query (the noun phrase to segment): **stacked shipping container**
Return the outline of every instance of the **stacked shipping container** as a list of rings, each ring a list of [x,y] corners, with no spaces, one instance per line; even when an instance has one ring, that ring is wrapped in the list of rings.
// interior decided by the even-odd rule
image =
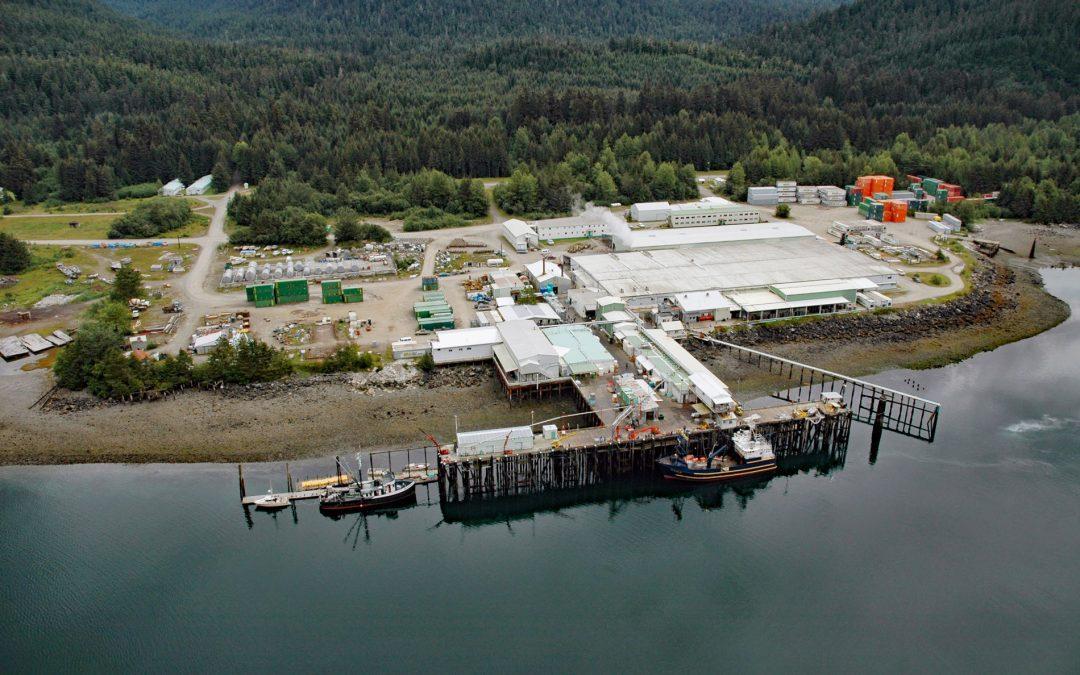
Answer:
[[[886,197],[891,196],[894,186],[894,180],[892,177],[880,175],[871,175],[869,176],[860,176],[856,181],[855,186],[860,189],[863,196],[873,196],[877,194],[884,194]]]
[[[321,282],[321,291],[323,304],[335,304],[344,302],[341,283],[341,280],[327,280]]]
[[[276,281],[274,285],[275,297],[277,304],[287,304],[305,302],[309,300],[308,281],[301,279],[299,280],[282,280]]]

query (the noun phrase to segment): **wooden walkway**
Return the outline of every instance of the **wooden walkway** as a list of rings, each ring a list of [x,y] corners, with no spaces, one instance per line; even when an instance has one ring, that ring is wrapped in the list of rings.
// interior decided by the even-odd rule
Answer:
[[[841,393],[857,421],[878,424],[884,429],[930,442],[934,440],[941,405],[936,402],[859,379],[714,338],[703,333],[694,332],[691,337],[704,345],[731,351],[736,357],[789,381],[791,385],[788,389],[774,393],[774,397],[795,403],[816,401],[826,391]]]
[[[321,496],[325,493],[325,489],[312,490],[292,492],[274,493],[277,497],[283,497],[291,501],[317,498]],[[251,506],[255,505],[257,501],[267,496],[264,492],[263,494],[250,495],[242,497],[241,504],[245,506]]]

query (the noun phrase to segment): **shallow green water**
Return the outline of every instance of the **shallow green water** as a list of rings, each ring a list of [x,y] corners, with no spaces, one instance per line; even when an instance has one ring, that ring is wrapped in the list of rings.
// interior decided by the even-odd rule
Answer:
[[[1050,332],[940,370],[886,373],[872,379],[904,390],[913,376],[924,396],[946,404],[934,445],[886,433],[875,463],[869,461],[870,428],[857,424],[843,465],[799,471],[744,491],[712,487],[691,493],[659,494],[647,489],[593,493],[591,503],[498,509],[463,522],[446,522],[438,505],[412,507],[391,516],[326,520],[311,502],[279,515],[253,514],[250,526],[237,502],[234,466],[85,466],[0,469],[0,670],[164,670],[345,668],[361,671],[434,669],[523,671],[777,670],[1072,671],[1080,660],[1080,272],[1050,271],[1047,287],[1073,305],[1073,318]],[[282,484],[277,466],[249,470],[249,485]]]

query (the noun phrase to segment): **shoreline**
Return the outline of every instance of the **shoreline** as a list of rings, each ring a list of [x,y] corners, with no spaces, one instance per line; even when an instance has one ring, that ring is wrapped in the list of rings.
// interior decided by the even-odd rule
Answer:
[[[373,451],[424,446],[424,431],[444,440],[453,434],[456,419],[462,429],[498,427],[545,419],[573,409],[569,399],[508,405],[489,365],[446,368],[430,378],[407,382],[369,382],[376,375],[365,373],[309,378],[244,387],[239,391],[188,391],[150,402],[99,404],[66,412],[27,410],[16,401],[0,414],[0,465],[50,465],[92,463],[228,463],[312,459],[355,450],[358,445]],[[1048,330],[1069,318],[1069,305],[1044,290],[1040,272],[1010,268],[998,261],[991,269],[1010,273],[988,288],[974,290],[959,301],[981,292],[991,305],[975,318],[950,311],[948,302],[937,313],[945,317],[936,329],[911,339],[907,324],[878,335],[853,335],[842,342],[826,337],[865,315],[851,315],[802,324],[794,340],[765,339],[778,332],[767,327],[747,331],[753,347],[857,377],[897,369],[924,369],[944,366]],[[726,357],[702,359],[715,369],[743,401],[774,391],[776,382],[766,373]],[[891,313],[919,312],[930,307],[911,307]],[[86,397],[78,393],[60,401]],[[132,438],[141,440],[132,448]]]

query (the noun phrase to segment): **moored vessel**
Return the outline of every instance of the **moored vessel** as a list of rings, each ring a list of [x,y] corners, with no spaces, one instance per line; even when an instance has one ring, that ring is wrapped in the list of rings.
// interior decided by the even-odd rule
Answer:
[[[359,453],[357,455],[358,470],[351,483],[344,486],[329,486],[320,500],[320,511],[328,515],[362,511],[368,511],[386,507],[403,505],[415,501],[415,481],[396,478],[391,472],[383,472],[376,478],[363,479],[363,469]]]
[[[657,460],[657,465],[665,479],[688,482],[712,482],[732,480],[740,478],[764,476],[775,472],[777,468],[775,454],[770,442],[753,429],[743,429],[733,434],[731,445],[718,445],[706,456],[697,456],[678,451],[674,454]]]

